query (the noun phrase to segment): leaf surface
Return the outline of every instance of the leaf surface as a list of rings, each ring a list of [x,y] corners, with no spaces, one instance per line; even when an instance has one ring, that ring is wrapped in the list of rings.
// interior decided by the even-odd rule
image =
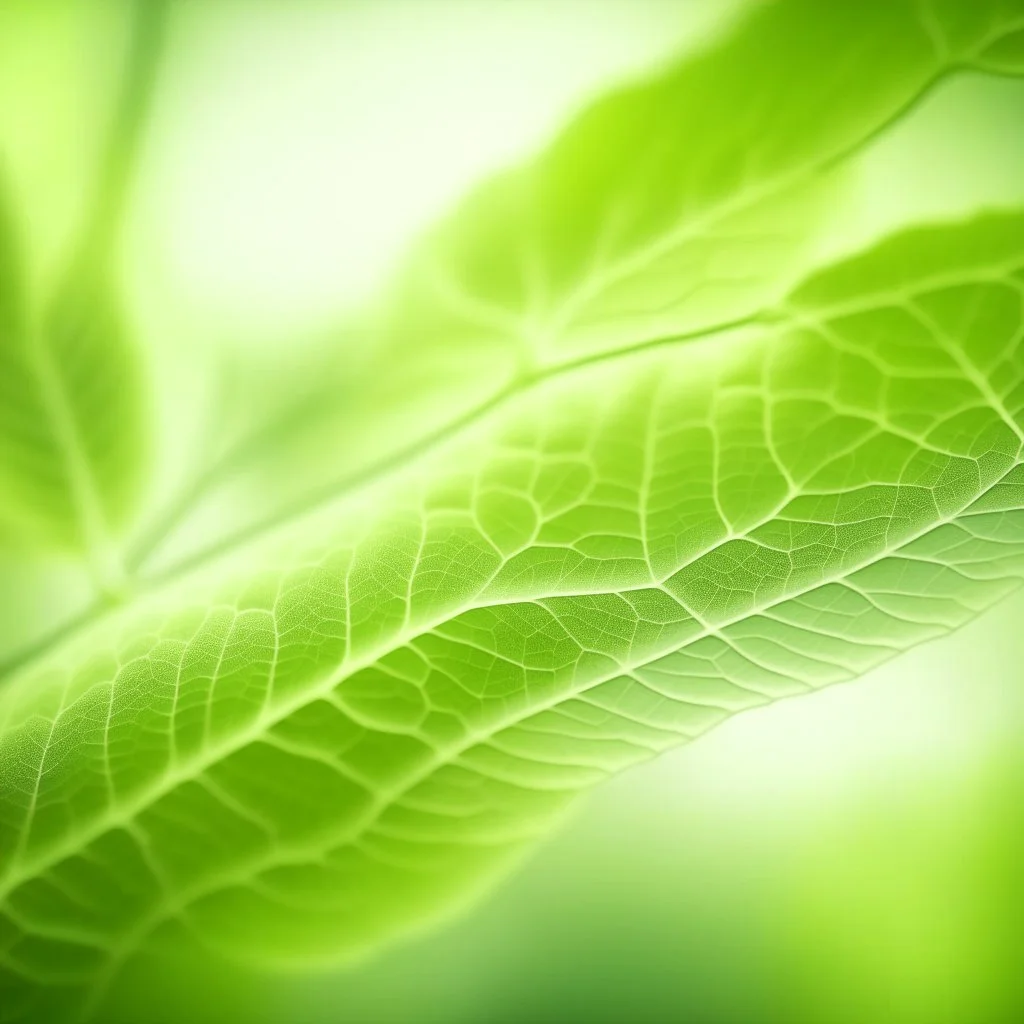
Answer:
[[[340,420],[361,426],[331,458],[347,473],[311,499],[283,478],[273,513],[138,581],[139,593],[13,673],[0,693],[0,1018],[52,1020],[98,1010],[108,986],[132,957],[187,944],[277,966],[343,958],[452,910],[524,854],[577,795],[607,776],[699,734],[737,712],[856,676],[900,651],[955,628],[1018,585],[1024,568],[1024,213],[1010,210],[902,233],[824,270],[802,246],[822,223],[821,184],[850,155],[910,110],[930,84],[957,67],[1019,74],[1020,2],[831,4],[792,0],[760,8],[716,49],[585,112],[542,156],[484,187],[416,249],[387,299],[382,348],[368,353],[366,383]],[[0,327],[7,332],[0,429],[11,491],[55,537],[86,537],[89,516],[114,529],[133,477],[131,424],[139,388],[128,380],[102,278],[82,273],[35,330],[18,286],[0,291]],[[780,249],[762,244],[771,225],[791,229]],[[15,282],[17,258],[1,255],[0,270]]]
[[[807,281],[759,325],[702,343],[661,345],[588,363],[509,399],[480,426],[425,457],[384,490],[334,506],[263,550],[115,620],[4,693],[2,830],[4,959],[11,978],[80,997],[143,944],[192,937],[232,955],[279,963],[345,955],[451,906],[521,854],[579,791],[744,709],[856,676],[908,646],[951,630],[1015,586],[1024,570],[1024,317],[1024,216],[1010,213],[904,235]]]

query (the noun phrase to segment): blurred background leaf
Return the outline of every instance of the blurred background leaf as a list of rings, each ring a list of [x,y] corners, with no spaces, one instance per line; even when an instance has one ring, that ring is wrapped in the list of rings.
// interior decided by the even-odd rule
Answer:
[[[974,63],[976,50],[1007,19],[1004,0],[984,0],[968,15],[935,14],[946,35],[940,47],[913,0],[823,7],[819,0],[791,0],[771,5],[638,4],[636,18],[658,24],[663,38],[625,82],[599,96],[578,98],[568,122],[527,155],[515,151],[510,169],[487,177],[449,211],[424,222],[409,257],[392,256],[393,275],[315,328],[282,327],[287,344],[246,347],[242,360],[223,354],[208,433],[197,440],[204,460],[140,536],[133,562],[162,570],[230,537],[324,500],[536,373],[593,353],[740,320],[782,296],[829,248],[840,249],[850,229],[842,214],[857,197],[860,159],[888,129],[897,130],[944,82]],[[366,206],[384,218],[401,197],[363,184],[365,154],[353,148],[335,191],[361,187]],[[313,33],[330,23],[328,8],[270,22],[303,53]],[[217,41],[218,15],[183,17],[177,35],[186,54]],[[501,27],[502,7],[486,5],[436,5],[433,20],[443,25],[452,12],[474,12]],[[369,7],[343,4],[336,28],[363,39]],[[450,113],[440,104],[424,126],[403,124],[398,130],[428,145]],[[272,97],[240,107],[246,118],[272,117],[280,101]],[[614,3],[592,11],[594,23],[617,29],[623,5]],[[446,45],[458,53],[481,45],[459,22]],[[525,64],[553,29],[534,17],[535,42],[526,42]],[[401,41],[380,62],[397,76],[405,52]],[[452,142],[453,162],[482,144],[469,137]],[[415,74],[404,68],[399,95],[412,91]],[[376,175],[389,181],[396,169],[381,160]],[[418,188],[419,166],[399,190]],[[901,221],[891,209],[879,232]],[[375,101],[386,106],[391,92],[377,88]],[[233,184],[213,193],[232,202]],[[383,7],[383,17],[403,11],[402,4]],[[199,124],[193,145],[204,144],[205,129]],[[283,75],[285,89],[303,76]],[[388,28],[401,37],[398,18]],[[296,216],[306,208],[293,197]]]

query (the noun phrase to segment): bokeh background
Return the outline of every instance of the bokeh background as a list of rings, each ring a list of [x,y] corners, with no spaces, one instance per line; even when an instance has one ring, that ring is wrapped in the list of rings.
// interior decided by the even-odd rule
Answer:
[[[681,1021],[852,1024],[1010,1024],[1024,1015],[1024,600],[1018,595],[953,636],[918,648],[858,682],[740,716],[694,744],[606,785],[492,896],[441,926],[356,965],[315,976],[259,976],[229,964],[139,964],[114,997],[112,1017],[133,1021],[142,997],[156,1021],[355,1022]],[[140,335],[170,394],[161,410],[168,489],[218,398],[202,389],[208,368],[295,359],[371,297],[410,241],[481,175],[526,156],[593,95],[713,36],[743,4],[732,0],[302,0],[177,3],[133,194],[121,268]],[[85,204],[126,47],[126,3],[7,0],[0,6],[0,141],[3,170],[30,231],[32,273],[38,282],[52,281]],[[902,224],[1024,201],[1024,84],[961,76],[937,89],[912,118],[878,140],[855,164],[824,246],[839,254]],[[41,574],[2,552],[0,647],[12,648],[63,604],[74,608],[75,583],[59,563]]]

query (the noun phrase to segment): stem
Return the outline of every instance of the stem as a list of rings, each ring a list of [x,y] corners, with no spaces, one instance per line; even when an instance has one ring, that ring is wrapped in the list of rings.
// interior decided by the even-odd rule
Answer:
[[[269,516],[182,559],[165,570],[137,579],[133,594],[140,595],[154,592],[288,523],[310,514],[351,492],[385,479],[418,455],[426,454],[480,423],[507,403],[548,381],[594,365],[633,358],[638,354],[678,344],[683,344],[761,324],[770,326],[776,319],[774,312],[763,312],[684,333],[653,338],[631,349],[589,354],[526,378],[514,380],[477,405],[470,407],[454,420],[444,423],[434,431],[378,461],[306,495],[301,502],[291,503]],[[0,684],[49,652],[52,647],[77,634],[118,609],[119,603],[101,596],[88,608],[0,664]]]
[[[545,383],[593,365],[627,359],[660,348],[697,341],[776,320],[772,310],[763,310],[689,331],[655,337],[630,348],[592,353],[514,379],[485,399],[425,435],[366,466],[307,491],[297,500],[287,503],[276,511],[183,558],[172,566],[147,578],[147,582],[158,583],[178,578],[203,564],[226,555],[291,522],[310,514],[347,494],[385,478],[416,458],[427,454],[480,422],[516,397]],[[147,552],[140,551],[141,561],[145,560]]]

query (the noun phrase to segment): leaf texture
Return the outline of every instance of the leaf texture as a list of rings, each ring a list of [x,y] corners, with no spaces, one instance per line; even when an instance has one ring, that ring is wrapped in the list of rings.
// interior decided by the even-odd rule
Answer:
[[[92,657],[66,655],[4,693],[2,812],[4,961],[11,980],[77,1001],[145,943],[191,936],[231,954],[278,962],[351,953],[462,898],[534,842],[573,796],[611,773],[697,735],[737,711],[855,676],[910,645],[953,629],[1016,585],[1024,569],[1024,316],[1024,216],[1010,213],[904,235],[809,280],[758,325],[713,340],[615,355],[549,379],[491,412],[485,423],[426,457],[383,493],[340,504],[268,548],[258,574],[253,553],[234,567],[235,585],[190,583],[187,611],[178,592],[88,638]]]
[[[0,1019],[56,1020],[100,1012],[107,988],[133,957],[186,944],[276,966],[346,957],[451,910],[517,860],[583,790],[746,709],[857,676],[900,651],[955,628],[1020,584],[1024,563],[1024,212],[1009,210],[904,232],[822,270],[806,242],[825,228],[839,169],[949,72],[1022,73],[1020,0],[835,3],[790,0],[757,8],[721,45],[588,109],[538,158],[485,185],[415,249],[389,292],[358,397],[340,414],[347,440],[309,457],[329,479],[312,495],[285,478],[223,537],[134,581],[138,591],[12,674],[0,692]],[[11,509],[62,544],[96,549],[125,521],[140,462],[140,389],[103,276],[80,272],[41,317],[22,294],[13,228],[0,228],[0,466]],[[264,472],[279,466],[259,443]]]

